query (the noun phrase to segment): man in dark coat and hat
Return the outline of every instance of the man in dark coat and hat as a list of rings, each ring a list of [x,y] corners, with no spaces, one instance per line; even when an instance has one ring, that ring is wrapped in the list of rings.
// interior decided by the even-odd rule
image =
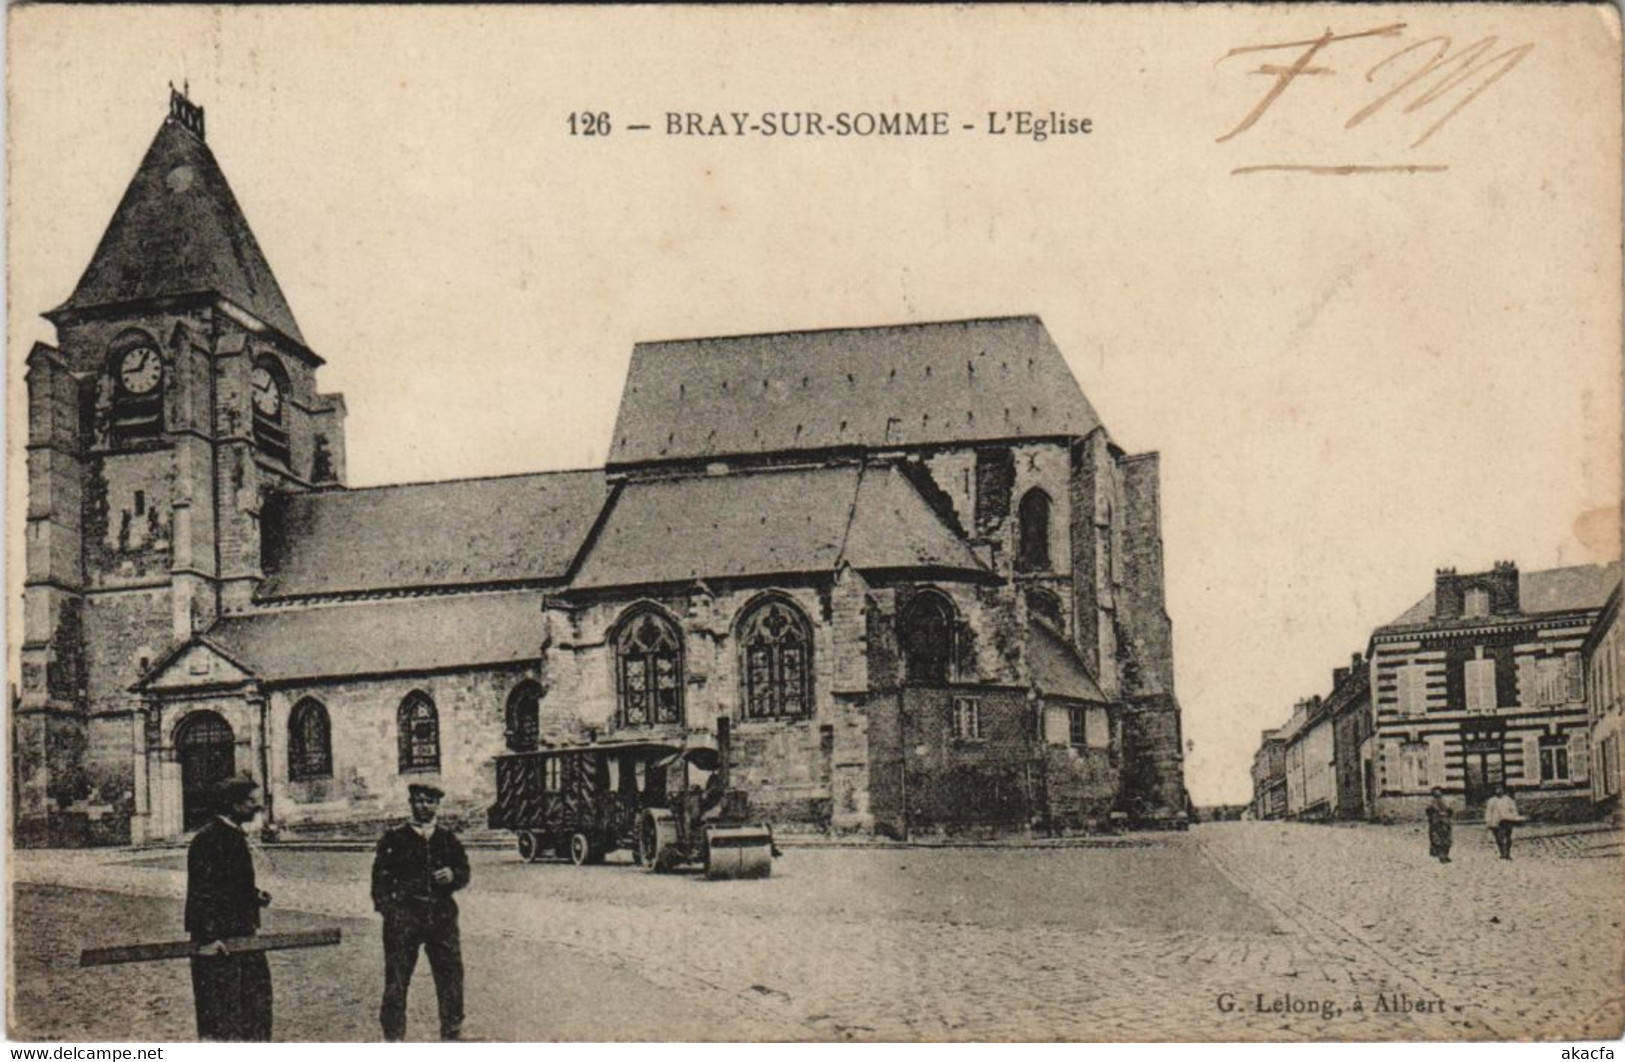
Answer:
[[[470,882],[470,866],[456,834],[436,822],[443,791],[431,785],[409,785],[410,821],[386,832],[378,844],[372,875],[372,900],[383,917],[385,983],[380,1019],[386,1041],[404,1040],[406,1025],[406,997],[420,948],[426,953],[435,984],[442,1040],[460,1040],[463,1020],[463,975],[457,907],[452,894]]]
[[[272,984],[265,952],[232,954],[224,940],[255,935],[260,923],[260,909],[270,903],[270,896],[258,889],[249,845],[243,829],[261,809],[256,796],[258,786],[250,779],[232,779],[219,784],[214,795],[216,815],[198,831],[190,843],[184,927],[197,947],[191,965],[198,1035],[201,1040],[244,1041],[269,1041],[272,1027]]]

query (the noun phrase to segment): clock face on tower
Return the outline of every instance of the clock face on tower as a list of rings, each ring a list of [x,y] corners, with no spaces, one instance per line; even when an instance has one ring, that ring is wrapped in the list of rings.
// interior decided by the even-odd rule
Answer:
[[[118,373],[121,386],[128,394],[140,396],[149,394],[157,387],[162,377],[162,363],[157,350],[149,345],[141,345],[128,350],[120,360]]]
[[[252,400],[255,410],[265,417],[274,419],[278,416],[282,400],[280,386],[275,376],[265,367],[256,367],[253,372],[252,383]]]

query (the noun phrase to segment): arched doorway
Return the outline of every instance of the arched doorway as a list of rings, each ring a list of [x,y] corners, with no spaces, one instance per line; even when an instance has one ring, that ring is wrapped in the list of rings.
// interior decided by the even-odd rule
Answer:
[[[223,717],[213,711],[199,711],[188,716],[181,724],[177,734],[176,744],[181,767],[183,802],[183,830],[191,831],[203,825],[214,811],[211,801],[212,792],[216,784],[235,775],[235,739],[232,729]]]

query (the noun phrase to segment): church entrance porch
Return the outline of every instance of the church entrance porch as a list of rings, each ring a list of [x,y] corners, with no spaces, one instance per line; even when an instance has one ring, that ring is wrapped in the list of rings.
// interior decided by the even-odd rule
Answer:
[[[183,829],[188,832],[197,829],[208,820],[213,810],[211,802],[212,792],[217,783],[236,775],[235,749],[236,741],[230,725],[217,713],[205,710],[194,713],[183,721],[177,735],[177,751],[181,769]]]

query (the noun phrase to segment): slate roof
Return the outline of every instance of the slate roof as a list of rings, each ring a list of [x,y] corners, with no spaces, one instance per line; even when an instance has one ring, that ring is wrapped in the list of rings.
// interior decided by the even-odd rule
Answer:
[[[1072,645],[1042,622],[1030,620],[1028,624],[1027,661],[1032,681],[1040,694],[1091,703],[1106,704],[1107,699]]]
[[[715,456],[857,447],[874,448],[1026,437],[1084,436],[1101,423],[1041,321],[1034,315],[980,320],[639,343],[634,348],[609,455],[609,465],[706,458]]]
[[[440,595],[265,611],[221,618],[201,638],[264,681],[271,682],[496,665],[539,659],[544,630],[541,591],[508,591],[504,592]]]
[[[428,588],[433,589],[519,581],[562,582],[600,512],[608,492],[600,471],[570,471],[299,494],[277,498],[263,519],[270,550],[261,599]]]
[[[628,483],[622,488],[570,587],[577,588],[647,585],[707,579],[834,571],[844,561],[862,570],[925,568],[990,577],[990,572],[939,518],[895,467],[851,465],[811,469],[779,470]]]
[[[1579,566],[1519,573],[1520,614],[1527,615],[1573,611],[1603,607],[1612,591],[1620,582],[1621,564],[1615,562],[1610,564]],[[1430,592],[1386,626],[1395,627],[1432,623],[1435,604],[1434,593]]]
[[[104,305],[157,297],[211,292],[233,302],[303,346],[304,340],[283,294],[217,162],[202,138],[171,117],[163,123],[125,192],[89,264],[69,299],[48,317]]]

